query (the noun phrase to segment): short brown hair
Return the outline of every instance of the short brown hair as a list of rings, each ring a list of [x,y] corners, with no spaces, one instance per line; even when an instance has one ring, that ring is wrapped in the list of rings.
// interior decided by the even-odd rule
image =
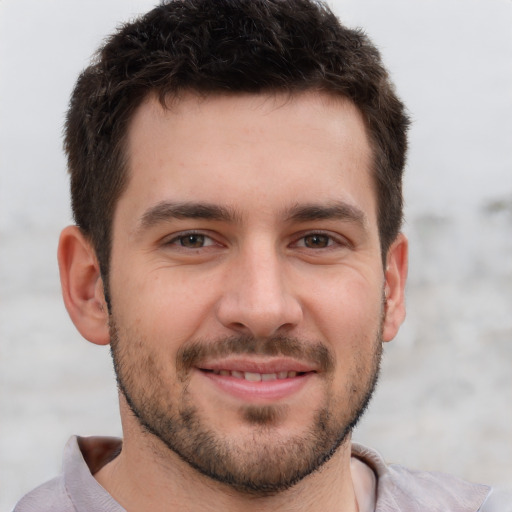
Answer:
[[[65,146],[71,178],[72,205],[75,221],[94,246],[105,282],[108,275],[113,215],[116,203],[128,181],[125,143],[128,126],[135,110],[150,93],[156,93],[164,106],[167,99],[185,91],[194,91],[201,94],[323,91],[348,98],[360,109],[365,120],[374,157],[374,177],[377,193],[379,232],[383,261],[389,246],[400,230],[403,215],[402,180],[407,143],[408,118],[383,66],[377,49],[361,31],[345,28],[325,4],[312,0],[173,0],[162,4],[138,19],[121,27],[100,49],[94,62],[80,74],[71,98],[65,130]]]

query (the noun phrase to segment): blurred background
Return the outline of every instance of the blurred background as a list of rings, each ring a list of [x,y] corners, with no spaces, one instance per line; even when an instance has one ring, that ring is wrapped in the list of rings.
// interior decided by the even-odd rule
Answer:
[[[408,289],[408,319],[396,340],[387,345],[380,385],[371,407],[353,437],[378,449],[388,461],[420,468],[450,472],[474,481],[492,483],[512,490],[512,0],[330,0],[345,25],[362,27],[381,49],[384,60],[413,119],[406,182],[407,221],[404,229],[411,241],[410,278]],[[74,81],[104,37],[120,23],[154,6],[153,0],[0,0],[0,510],[10,510],[21,495],[59,472],[63,446],[71,434],[121,435],[116,392],[108,348],[94,346],[79,337],[67,316],[61,300],[55,252],[60,229],[71,221],[61,135],[64,115]]]

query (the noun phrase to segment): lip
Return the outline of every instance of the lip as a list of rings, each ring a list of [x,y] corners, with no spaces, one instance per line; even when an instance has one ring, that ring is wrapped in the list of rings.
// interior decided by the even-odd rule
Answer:
[[[306,373],[315,372],[318,370],[316,366],[305,362],[286,357],[274,358],[253,358],[232,357],[224,359],[204,362],[198,365],[198,369],[209,371],[219,371],[223,370],[245,372],[251,372],[264,374],[294,371],[298,373]]]
[[[210,381],[220,391],[247,403],[269,403],[289,398],[300,391],[316,373],[316,369],[306,363],[286,358],[281,359],[261,360],[231,358],[231,359],[201,364],[197,369],[199,373]],[[239,376],[234,376],[225,372],[260,374],[266,375],[276,374],[278,378],[270,380],[247,380]],[[290,375],[283,379],[284,372]]]

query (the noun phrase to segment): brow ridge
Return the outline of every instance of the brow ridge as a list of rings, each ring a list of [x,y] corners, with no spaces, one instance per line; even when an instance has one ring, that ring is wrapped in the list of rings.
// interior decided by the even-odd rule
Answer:
[[[223,206],[205,203],[185,202],[162,201],[144,212],[140,219],[140,229],[147,229],[161,222],[169,221],[173,219],[198,219],[233,222],[238,216],[234,210]]]
[[[144,212],[139,221],[139,230],[147,229],[157,224],[175,219],[197,219],[217,221],[232,222],[240,219],[240,215],[232,208],[208,203],[161,201]],[[283,217],[289,222],[303,222],[332,219],[353,222],[363,227],[367,227],[367,217],[361,209],[344,201],[336,201],[326,204],[313,203],[295,205],[285,211]]]
[[[343,201],[337,201],[326,204],[328,205],[314,203],[310,204],[299,204],[289,209],[286,213],[286,217],[289,221],[302,222],[332,219],[353,222],[364,227],[368,225],[368,219],[364,212],[356,206]]]

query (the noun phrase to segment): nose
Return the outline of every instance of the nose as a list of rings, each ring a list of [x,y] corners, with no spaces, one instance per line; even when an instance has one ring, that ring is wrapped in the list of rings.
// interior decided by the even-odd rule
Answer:
[[[251,254],[240,254],[236,262],[231,261],[217,309],[217,315],[219,322],[232,331],[259,338],[288,333],[301,322],[303,315],[302,307],[298,298],[292,291],[292,282],[286,267],[286,257],[276,254],[276,249],[263,250],[247,251]]]

